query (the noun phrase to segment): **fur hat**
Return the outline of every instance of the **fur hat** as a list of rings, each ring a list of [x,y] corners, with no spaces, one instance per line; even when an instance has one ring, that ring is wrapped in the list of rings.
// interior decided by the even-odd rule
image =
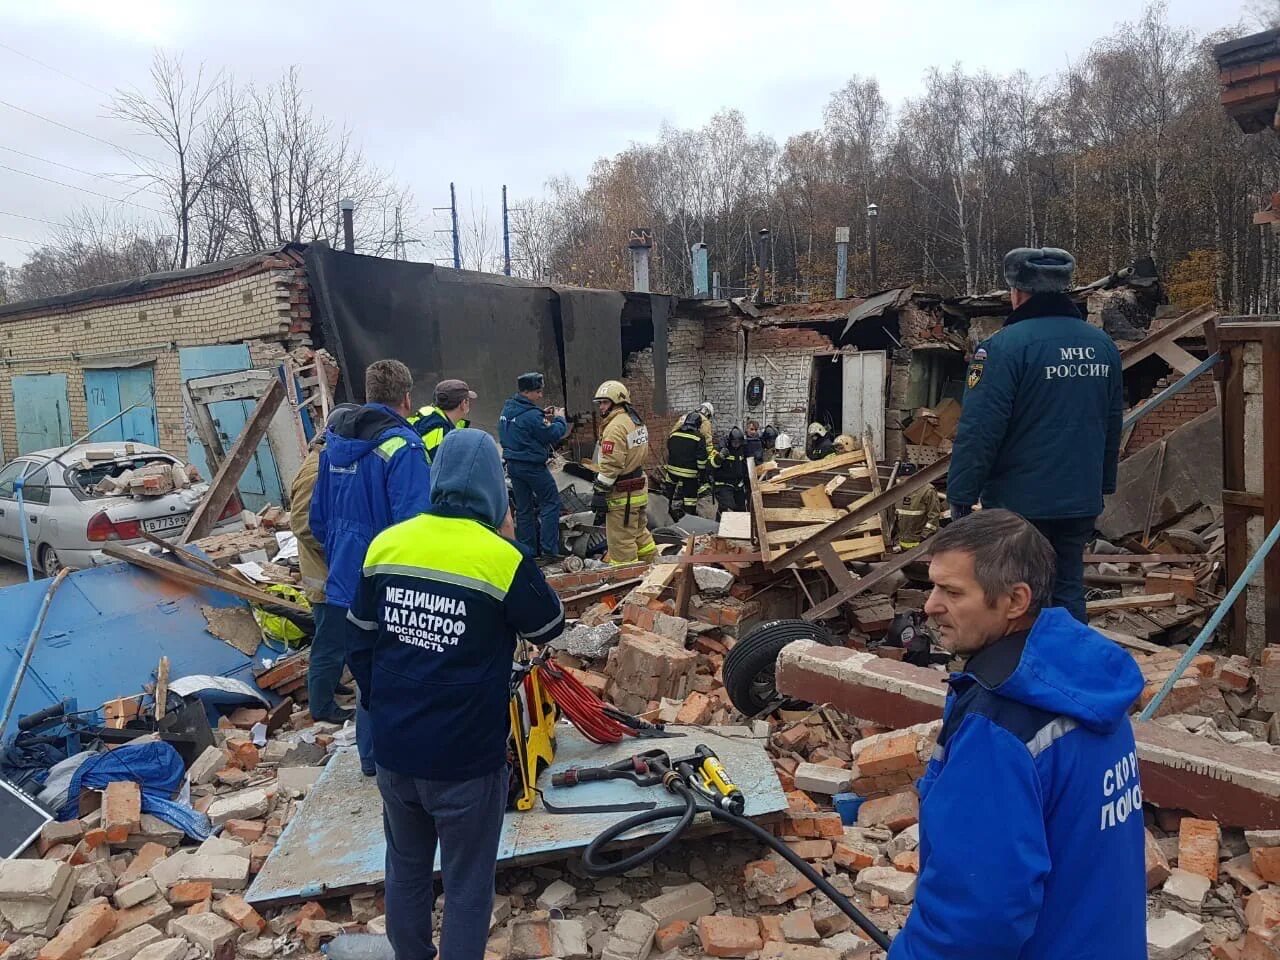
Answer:
[[[1006,281],[1010,288],[1032,293],[1044,292],[1049,293],[1066,291],[1070,287],[1075,266],[1075,261],[1072,255],[1062,248],[1017,248],[1010,251],[1004,257],[1003,266]]]

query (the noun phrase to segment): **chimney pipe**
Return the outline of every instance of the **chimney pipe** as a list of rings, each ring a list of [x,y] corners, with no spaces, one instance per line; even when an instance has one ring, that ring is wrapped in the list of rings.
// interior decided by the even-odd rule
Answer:
[[[843,299],[847,297],[848,248],[850,238],[850,228],[846,226],[836,228],[835,236],[837,252],[837,259],[835,285],[835,299]]]
[[[691,245],[691,257],[693,280],[693,294],[694,298],[704,299],[709,297],[710,293],[708,246],[704,243],[698,242]]]
[[[351,198],[344,198],[339,200],[339,207],[342,215],[343,229],[343,248],[346,253],[355,253],[353,220],[354,202]]]
[[[633,290],[637,292],[649,293],[650,289],[649,269],[652,244],[652,236],[650,228],[633,228],[631,232],[628,246],[631,252],[633,272]]]
[[[770,230],[766,227],[758,229],[757,258],[757,288],[755,296],[755,303],[761,303],[765,302],[766,273],[769,254]]]

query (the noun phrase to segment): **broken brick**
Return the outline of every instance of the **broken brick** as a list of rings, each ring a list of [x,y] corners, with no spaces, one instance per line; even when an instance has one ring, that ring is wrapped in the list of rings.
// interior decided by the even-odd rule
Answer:
[[[705,725],[709,723],[715,708],[715,702],[705,694],[696,691],[689,694],[676,714],[676,723],[683,725]]]
[[[874,776],[906,770],[920,766],[918,754],[919,737],[909,732],[881,738],[868,749],[864,749],[857,754],[856,764],[860,776]]]
[[[862,804],[858,812],[858,825],[863,827],[872,826],[882,826],[896,833],[919,821],[919,798],[913,789],[879,798],[869,800]]]
[[[218,902],[215,908],[216,913],[235,924],[246,932],[257,934],[263,933],[267,925],[265,921],[258,912],[241,897],[237,895],[228,895]]]
[[[759,925],[754,919],[748,918],[716,916],[703,916],[698,922],[698,934],[703,952],[708,956],[723,958],[743,958],[763,948]]]
[[[168,891],[168,898],[171,904],[176,907],[187,907],[212,898],[212,883],[207,881],[185,881],[177,883]]]
[[[139,829],[141,822],[141,796],[139,784],[133,781],[119,780],[108,784],[103,794],[102,825],[106,832],[108,842],[114,844],[125,843],[130,835]]]
[[[246,843],[251,844],[261,839],[266,826],[260,821],[237,819],[227,820],[223,827],[223,833],[236,838]]]
[[[98,944],[111,933],[115,925],[115,910],[108,904],[104,902],[95,904],[66,923],[54,938],[39,951],[38,960],[78,960],[84,953]]]
[[[1179,827],[1179,852],[1178,865],[1181,869],[1206,877],[1212,882],[1216,883],[1218,879],[1220,828],[1217,822],[1188,817],[1182,820]]]
[[[1264,880],[1270,883],[1280,882],[1280,847],[1254,847],[1250,852],[1254,872]]]
[[[1170,874],[1169,862],[1149,829],[1145,830],[1145,839],[1146,880],[1148,892],[1162,885],[1168,878]]]

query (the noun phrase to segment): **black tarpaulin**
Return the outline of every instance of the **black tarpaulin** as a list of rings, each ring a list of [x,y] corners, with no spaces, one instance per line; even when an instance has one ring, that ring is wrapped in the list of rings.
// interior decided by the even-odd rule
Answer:
[[[307,248],[306,265],[326,347],[339,360],[347,398],[363,400],[363,369],[377,359],[394,358],[405,362],[415,377],[414,400],[417,405],[429,403],[435,382],[450,378],[464,379],[479,396],[472,406],[472,424],[494,433],[503,401],[515,392],[518,375],[535,370],[545,374],[547,403],[561,403],[565,393],[557,329],[560,298],[551,288],[512,278],[345,253],[315,244]],[[594,349],[616,354],[615,375],[620,372],[620,305],[613,311],[612,332],[605,311],[586,305],[575,308],[575,328],[585,327],[599,340]],[[589,396],[586,408],[566,401],[570,413],[590,412]]]

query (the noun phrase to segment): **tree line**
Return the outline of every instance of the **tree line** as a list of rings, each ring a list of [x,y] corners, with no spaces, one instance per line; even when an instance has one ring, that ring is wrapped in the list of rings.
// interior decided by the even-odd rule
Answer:
[[[791,136],[784,143],[750,130],[743,112],[724,109],[699,129],[662,128],[656,140],[598,160],[584,183],[553,179],[542,197],[523,204],[513,217],[516,265],[525,276],[571,284],[627,288],[631,282],[627,238],[632,226],[653,230],[652,288],[667,292],[691,294],[691,244],[704,241],[726,294],[738,294],[756,284],[756,233],[764,226],[772,233],[764,265],[768,294],[777,300],[832,297],[835,288],[835,229],[850,227],[849,288],[854,293],[914,283],[962,296],[1002,288],[1001,256],[1013,246],[1061,245],[1076,254],[1079,280],[1089,282],[1147,254],[1154,257],[1175,302],[1213,300],[1230,312],[1280,312],[1280,238],[1250,222],[1280,188],[1280,140],[1273,134],[1244,136],[1221,108],[1212,45],[1234,34],[1199,37],[1170,23],[1164,4],[1152,3],[1135,22],[1120,23],[1065,72],[1045,77],[937,67],[925,71],[922,94],[892,107],[874,77],[854,76],[826,102],[823,127]],[[877,277],[871,277],[869,204],[878,207]],[[1273,19],[1280,5],[1271,0],[1257,13]]]

